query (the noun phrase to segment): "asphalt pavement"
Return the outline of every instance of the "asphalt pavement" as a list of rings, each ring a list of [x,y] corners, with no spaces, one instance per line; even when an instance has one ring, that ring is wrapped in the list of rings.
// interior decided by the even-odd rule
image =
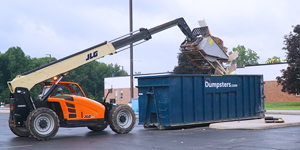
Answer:
[[[205,149],[214,150],[218,149],[245,150],[267,150],[271,149],[276,150],[297,150],[300,146],[300,126],[288,127],[264,130],[220,130],[212,129],[206,126],[174,129],[168,130],[159,130],[156,128],[152,128],[144,129],[142,125],[136,125],[130,133],[126,134],[115,134],[109,127],[101,132],[94,132],[85,127],[73,128],[60,128],[56,136],[48,141],[38,141],[30,137],[19,137],[15,135],[10,131],[7,123],[9,114],[7,113],[0,113],[0,150],[4,149],[7,150],[39,150],[41,149],[46,150],[59,149],[68,150],[77,150],[88,149],[92,150],[96,149],[115,150],[119,149],[126,150],[151,150],[155,149],[168,150],[192,150]]]
[[[41,149],[45,150],[56,149],[72,150],[91,149],[100,149],[113,150],[117,149],[130,150],[138,150],[142,149],[149,150],[155,149],[172,150],[180,150],[213,149],[227,149],[240,150],[245,149],[266,150],[273,149],[277,150],[286,149],[299,149],[300,145],[300,126],[284,127],[274,129],[260,130],[242,130],[238,129],[234,130],[219,130],[210,128],[207,126],[191,127],[187,127],[165,130],[159,130],[156,128],[150,128],[144,129],[142,125],[136,125],[130,133],[126,134],[115,134],[109,127],[101,132],[91,132],[87,127],[71,128],[60,128],[56,136],[48,141],[38,141],[30,137],[22,138],[23,137],[18,137],[11,132],[8,126],[9,109],[0,109],[0,136],[0,150],[4,149],[37,150]],[[277,115],[279,116],[283,116],[283,120],[285,115]],[[297,115],[287,115],[296,117]],[[271,114],[270,116],[275,116],[275,114]]]
[[[263,119],[241,120],[243,121],[233,121],[227,122],[213,123],[209,125],[209,128],[216,129],[249,129],[253,130],[260,129],[266,129],[284,127],[292,126],[296,126],[300,125],[300,110],[267,110],[265,114],[265,116],[277,118],[281,118],[285,122],[283,123],[265,123],[265,120]],[[9,108],[0,108],[0,113],[9,113]]]

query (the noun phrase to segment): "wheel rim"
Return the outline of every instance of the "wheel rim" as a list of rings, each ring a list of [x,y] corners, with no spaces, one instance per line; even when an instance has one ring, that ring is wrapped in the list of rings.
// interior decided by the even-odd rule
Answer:
[[[132,120],[132,116],[131,113],[125,110],[123,110],[119,112],[117,116],[117,122],[118,126],[122,127],[123,128],[128,128],[131,124]]]
[[[48,114],[44,113],[39,115],[38,115],[34,121],[34,127],[38,134],[45,135],[46,135],[52,132],[54,128],[54,120],[52,116]]]

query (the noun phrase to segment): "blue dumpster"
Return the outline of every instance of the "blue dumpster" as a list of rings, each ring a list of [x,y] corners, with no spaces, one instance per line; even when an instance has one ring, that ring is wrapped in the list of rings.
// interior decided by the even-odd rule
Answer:
[[[180,126],[200,124],[236,120],[252,119],[259,118],[263,118],[265,113],[264,106],[263,75],[180,75],[162,75],[160,76],[150,76],[138,77],[139,113],[139,125],[144,125],[144,127],[156,126],[160,129],[176,126]]]
[[[135,114],[139,114],[138,101],[138,99],[136,98],[131,98],[132,108],[134,110]]]

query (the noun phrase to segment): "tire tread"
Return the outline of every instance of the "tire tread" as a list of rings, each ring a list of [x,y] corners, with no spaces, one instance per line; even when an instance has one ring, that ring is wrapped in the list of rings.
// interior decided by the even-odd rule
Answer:
[[[12,132],[16,135],[20,137],[29,137],[30,135],[29,131],[26,129],[26,127],[14,127],[12,123],[11,125],[11,115],[9,118],[9,127]],[[20,130],[20,128],[25,128],[26,132],[25,130],[25,132]]]
[[[26,125],[27,129],[32,137],[40,141],[45,141],[50,139],[55,136],[58,131],[59,125],[59,121],[58,117],[54,111],[48,108],[39,108],[35,110],[34,110],[29,114],[27,118]],[[53,132],[49,135],[45,136],[41,136],[37,133],[34,131],[34,127],[32,125],[33,123],[31,122],[35,120],[33,118],[38,116],[38,115],[42,113],[48,113],[52,116],[54,120],[55,126],[54,132]]]
[[[122,134],[129,133],[134,127],[136,120],[135,114],[131,107],[130,107],[127,105],[118,105],[114,107],[113,107],[111,111],[110,112],[109,117],[108,121],[109,119],[109,124],[111,129],[115,132],[119,134]],[[122,110],[126,110],[129,111],[132,117],[132,121],[130,126],[127,128],[121,128],[119,125],[118,127],[117,118],[118,113]]]

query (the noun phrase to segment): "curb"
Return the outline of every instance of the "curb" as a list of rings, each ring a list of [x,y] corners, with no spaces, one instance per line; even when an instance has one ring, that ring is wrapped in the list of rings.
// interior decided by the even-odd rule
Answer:
[[[273,123],[269,125],[265,126],[251,127],[237,127],[227,126],[223,126],[216,124],[211,124],[210,123],[209,128],[215,129],[219,129],[223,130],[221,129],[234,130],[260,130],[267,129],[278,128],[283,127],[296,126],[300,125],[300,122],[296,122],[298,123]]]
[[[0,113],[9,113],[9,108],[0,108]]]
[[[264,113],[267,114],[276,114],[291,115],[300,115],[300,111],[298,110],[268,110]]]
[[[273,116],[277,118],[281,118],[286,122],[282,123],[265,123],[265,121],[264,119],[246,120],[240,121],[226,122],[222,122],[218,123],[210,124],[209,128],[216,129],[237,129],[248,130],[265,129],[278,128],[283,127],[296,126],[300,125],[300,116],[298,115],[285,115],[275,114],[271,116]]]

